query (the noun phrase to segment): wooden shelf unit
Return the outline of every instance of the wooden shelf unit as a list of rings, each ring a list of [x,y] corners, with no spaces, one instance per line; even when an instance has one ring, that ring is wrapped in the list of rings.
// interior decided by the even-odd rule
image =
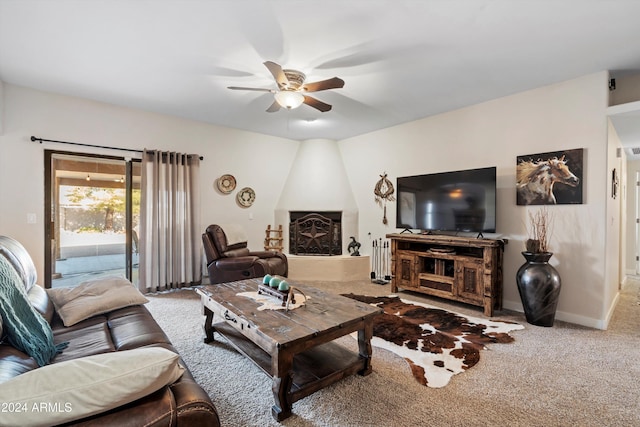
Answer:
[[[438,235],[432,235],[395,233],[385,236],[391,240],[391,252],[392,292],[396,293],[400,288],[483,307],[485,316],[493,317],[493,309],[502,309],[502,265],[505,240]]]

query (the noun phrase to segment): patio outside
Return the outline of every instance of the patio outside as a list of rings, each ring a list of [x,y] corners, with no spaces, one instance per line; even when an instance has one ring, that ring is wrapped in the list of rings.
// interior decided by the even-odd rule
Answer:
[[[124,201],[124,189],[85,186],[81,187],[61,185],[60,190],[57,252],[52,279],[52,287],[74,286],[85,281],[109,275],[126,276],[126,235]],[[138,264],[137,239],[134,238],[132,259],[133,271],[132,282],[137,283],[137,268]],[[136,224],[139,210],[135,209]]]
[[[124,232],[117,233],[113,232],[81,232],[60,230],[60,258],[56,260],[56,273],[52,281],[52,287],[74,286],[82,282],[109,275],[116,275],[125,276],[125,254],[126,248]],[[133,256],[133,283],[137,282],[138,253],[134,251]]]

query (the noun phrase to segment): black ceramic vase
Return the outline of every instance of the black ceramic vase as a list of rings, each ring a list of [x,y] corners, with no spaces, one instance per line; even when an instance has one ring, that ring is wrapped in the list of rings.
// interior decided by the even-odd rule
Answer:
[[[519,292],[522,302],[527,322],[534,325],[548,327],[553,326],[561,285],[561,279],[556,269],[548,263],[549,260],[553,254],[549,252],[539,253],[521,252],[527,261],[519,269],[516,276],[516,280]]]

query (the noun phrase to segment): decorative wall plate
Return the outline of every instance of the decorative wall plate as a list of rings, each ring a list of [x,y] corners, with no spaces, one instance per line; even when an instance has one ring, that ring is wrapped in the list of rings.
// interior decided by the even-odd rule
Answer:
[[[255,200],[256,195],[255,194],[254,190],[248,187],[245,187],[238,192],[237,196],[237,200],[239,204],[243,207],[248,207],[252,205]]]
[[[236,181],[233,175],[225,174],[220,177],[217,181],[217,186],[220,191],[225,194],[228,194],[234,190],[236,186]]]

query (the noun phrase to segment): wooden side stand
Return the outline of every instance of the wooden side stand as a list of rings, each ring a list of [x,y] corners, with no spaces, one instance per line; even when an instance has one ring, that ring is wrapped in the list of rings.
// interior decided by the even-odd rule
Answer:
[[[270,224],[268,225],[266,231],[265,230],[266,235],[264,243],[264,249],[268,251],[269,250],[275,250],[279,252],[283,251],[283,232],[282,225],[278,225],[278,229],[272,229]]]
[[[391,258],[392,282],[391,291],[397,293],[399,288],[449,299],[483,307],[485,316],[493,317],[493,309],[502,309],[502,267],[504,240],[459,237],[455,236],[404,234],[387,234],[387,238],[391,239]]]

